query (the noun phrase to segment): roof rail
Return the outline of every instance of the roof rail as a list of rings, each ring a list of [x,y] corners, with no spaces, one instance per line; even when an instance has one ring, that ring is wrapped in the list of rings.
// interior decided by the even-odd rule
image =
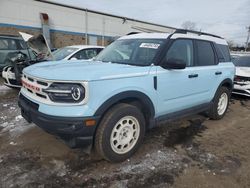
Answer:
[[[212,34],[202,32],[198,31],[189,30],[185,29],[176,29],[174,33],[172,34],[180,33],[185,34],[189,33],[193,33],[199,35],[205,35],[214,37],[218,38],[223,39],[222,37]]]

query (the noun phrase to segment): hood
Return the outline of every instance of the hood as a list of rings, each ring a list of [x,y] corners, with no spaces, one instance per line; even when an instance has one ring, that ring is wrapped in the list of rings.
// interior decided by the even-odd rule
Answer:
[[[108,79],[122,78],[127,77],[140,76],[144,76],[148,74],[149,70],[148,66],[143,67],[139,66],[134,66],[122,64],[108,63],[99,62],[95,61],[71,61],[70,63],[67,61],[50,61],[48,62],[38,63],[30,66],[24,69],[23,72],[28,75],[39,78],[44,79],[50,80],[79,81],[90,81]]]
[[[236,74],[237,76],[250,77],[250,67],[236,67]]]
[[[40,59],[53,60],[53,56],[52,55],[51,50],[45,37],[41,34],[34,36],[26,33],[20,32],[19,33],[30,49],[31,49],[36,53],[38,57],[36,58]]]

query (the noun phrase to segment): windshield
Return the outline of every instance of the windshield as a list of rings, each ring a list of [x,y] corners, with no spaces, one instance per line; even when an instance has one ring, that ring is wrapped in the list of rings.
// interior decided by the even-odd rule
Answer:
[[[54,60],[61,60],[63,59],[74,52],[78,50],[78,48],[70,47],[65,47],[61,48],[56,50],[57,51],[52,52],[52,53]]]
[[[232,60],[235,65],[235,66],[242,67],[250,67],[250,56],[242,56],[240,57],[239,55],[238,57],[234,57]]]
[[[156,54],[160,48],[163,44],[165,40],[161,39],[119,39],[121,40],[117,40],[104,49],[95,59],[95,60],[105,62],[117,63],[122,64],[137,65],[141,66],[150,65],[152,62]]]

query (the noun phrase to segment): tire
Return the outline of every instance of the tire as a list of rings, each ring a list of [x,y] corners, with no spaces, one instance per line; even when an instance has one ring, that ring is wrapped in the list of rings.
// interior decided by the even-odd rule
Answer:
[[[218,120],[224,117],[225,114],[228,108],[230,97],[230,92],[228,88],[221,86],[217,91],[213,100],[213,104],[209,112],[209,117],[214,120]]]
[[[136,107],[132,105],[122,103],[114,106],[106,113],[101,121],[96,133],[95,138],[95,148],[97,153],[103,158],[111,162],[120,162],[125,160],[133,155],[137,150],[141,144],[143,140],[145,133],[145,119],[141,111]]]

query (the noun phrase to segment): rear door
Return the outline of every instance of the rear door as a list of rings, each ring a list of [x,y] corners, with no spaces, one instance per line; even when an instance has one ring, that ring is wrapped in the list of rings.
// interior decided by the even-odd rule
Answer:
[[[177,70],[169,70],[165,69],[160,66],[157,67],[157,80],[158,85],[157,89],[158,95],[158,115],[160,116],[168,113],[175,112],[189,108],[200,104],[200,97],[202,94],[202,90],[200,86],[202,84],[200,80],[198,69],[194,67],[195,63],[194,48],[194,43],[192,39],[175,39],[168,51],[166,53],[164,63],[169,59],[179,59],[185,62],[187,67],[185,69]]]
[[[195,54],[195,64],[194,69],[197,73],[199,76],[199,85],[196,86],[200,88],[201,93],[199,97],[199,102],[202,103],[210,102],[213,98],[216,90],[222,80],[223,70],[218,65],[219,63],[218,58],[216,52],[215,45],[213,42],[202,40],[194,40]]]

